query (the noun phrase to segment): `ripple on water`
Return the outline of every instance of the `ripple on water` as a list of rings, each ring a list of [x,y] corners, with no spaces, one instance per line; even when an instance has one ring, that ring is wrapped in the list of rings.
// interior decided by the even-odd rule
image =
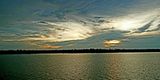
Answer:
[[[5,80],[19,80],[25,79],[34,80],[159,80],[160,78],[160,55],[158,54],[122,54],[98,54],[94,55],[90,54],[81,55],[81,54],[77,55],[73,55],[69,54],[71,55],[44,55],[24,56],[11,56],[13,55],[7,56],[0,56],[0,66],[1,64],[0,71],[0,77]]]

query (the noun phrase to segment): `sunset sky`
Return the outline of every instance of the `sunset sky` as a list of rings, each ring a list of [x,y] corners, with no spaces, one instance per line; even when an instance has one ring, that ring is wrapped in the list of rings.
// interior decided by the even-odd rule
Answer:
[[[84,48],[160,48],[160,0],[1,0],[0,3],[0,49],[72,49],[77,48],[75,49]]]

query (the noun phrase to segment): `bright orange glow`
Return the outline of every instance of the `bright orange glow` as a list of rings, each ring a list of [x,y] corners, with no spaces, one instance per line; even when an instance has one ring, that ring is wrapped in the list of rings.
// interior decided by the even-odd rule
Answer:
[[[62,46],[54,46],[46,44],[47,45],[42,45],[41,48],[50,49],[55,49],[62,48]]]
[[[109,47],[116,46],[122,42],[118,40],[108,40],[104,42],[105,47]]]

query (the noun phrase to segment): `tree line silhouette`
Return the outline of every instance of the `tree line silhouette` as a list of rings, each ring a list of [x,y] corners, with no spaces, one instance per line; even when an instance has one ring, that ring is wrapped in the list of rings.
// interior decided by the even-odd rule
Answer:
[[[64,50],[66,49],[62,50],[0,50],[0,54],[39,54],[43,53],[41,54],[48,53],[110,53],[125,52],[160,52],[160,49],[72,49]]]

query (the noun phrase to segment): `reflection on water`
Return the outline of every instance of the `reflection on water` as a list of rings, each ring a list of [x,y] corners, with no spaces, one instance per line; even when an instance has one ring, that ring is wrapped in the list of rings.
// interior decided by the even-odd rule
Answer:
[[[138,54],[140,53],[134,54],[100,54],[96,53],[98,54],[65,54],[37,55],[0,55],[0,76],[2,80],[71,80],[69,79],[76,80],[105,80],[125,80],[123,79],[131,80],[135,79],[136,80],[151,80],[151,79],[155,80],[159,80],[160,78],[160,54],[154,53]]]

